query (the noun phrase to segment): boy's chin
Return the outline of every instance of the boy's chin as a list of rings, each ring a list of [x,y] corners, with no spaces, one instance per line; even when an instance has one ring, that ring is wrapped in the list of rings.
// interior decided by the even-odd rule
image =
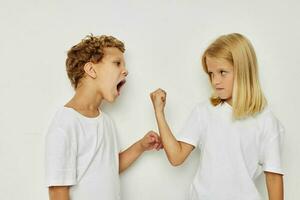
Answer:
[[[116,98],[117,100],[117,96],[113,96],[113,95],[109,97],[105,97],[104,99],[109,103],[111,103],[115,102]]]

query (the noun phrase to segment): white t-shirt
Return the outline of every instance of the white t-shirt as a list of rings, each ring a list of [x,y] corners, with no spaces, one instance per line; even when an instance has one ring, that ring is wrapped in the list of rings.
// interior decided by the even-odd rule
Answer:
[[[116,130],[114,124],[110,118],[103,112],[97,117],[93,118],[89,118],[82,115],[78,112],[71,108],[63,107],[56,114],[49,128],[46,138],[46,182],[47,186],[70,186],[70,196],[71,200],[120,200],[119,171],[119,165],[118,156],[119,150],[116,137]]]
[[[257,115],[243,120],[233,120],[232,115],[232,107],[226,103],[213,107],[209,101],[196,106],[192,112],[181,132],[178,140],[192,145],[200,149],[200,160],[199,167],[189,191],[189,200],[260,200],[261,198],[253,181],[264,171],[283,174],[280,156],[282,139],[284,128],[268,108]]]

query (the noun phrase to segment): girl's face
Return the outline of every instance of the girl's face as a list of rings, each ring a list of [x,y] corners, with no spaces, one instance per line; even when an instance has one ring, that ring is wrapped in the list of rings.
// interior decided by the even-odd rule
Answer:
[[[232,103],[232,97],[234,78],[234,70],[232,65],[227,61],[223,59],[213,58],[207,56],[206,59],[207,70],[210,77],[210,78],[213,88],[220,99],[224,100],[231,105]]]
[[[125,66],[125,62],[123,54],[118,48],[110,47],[104,49],[104,55],[102,59],[99,63],[95,64],[96,66],[96,70],[97,76],[96,80],[99,87],[99,91],[102,97],[109,102],[113,102],[120,94],[121,88],[125,83],[126,81],[125,79],[128,74],[128,72]]]

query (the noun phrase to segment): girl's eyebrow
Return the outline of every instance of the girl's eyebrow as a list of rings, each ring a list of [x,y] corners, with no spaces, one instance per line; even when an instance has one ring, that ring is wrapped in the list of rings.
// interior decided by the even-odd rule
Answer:
[[[227,71],[231,69],[229,67],[221,66],[217,68],[219,69],[217,70],[222,70]]]

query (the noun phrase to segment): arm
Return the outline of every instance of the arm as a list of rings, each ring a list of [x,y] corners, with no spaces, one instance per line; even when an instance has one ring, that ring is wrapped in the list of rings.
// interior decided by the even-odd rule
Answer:
[[[187,157],[191,152],[194,148],[195,147],[191,145],[183,142],[177,141],[171,131],[165,118],[164,111],[165,104],[166,100],[166,94],[163,90],[159,89],[158,89],[150,95],[154,107],[156,119],[158,126],[159,131],[161,138],[167,157],[169,161],[173,166],[177,166],[183,163]]]
[[[121,173],[129,167],[143,152],[149,150],[156,149],[158,150],[162,148],[162,146],[158,134],[152,131],[150,131],[140,140],[135,143],[127,149],[119,154],[119,173]]]
[[[281,174],[278,174],[269,172],[265,172],[266,179],[266,183],[268,192],[269,200],[282,200],[284,199],[283,184],[283,178]]]
[[[49,188],[49,200],[69,200],[69,186],[52,186],[50,187]]]

